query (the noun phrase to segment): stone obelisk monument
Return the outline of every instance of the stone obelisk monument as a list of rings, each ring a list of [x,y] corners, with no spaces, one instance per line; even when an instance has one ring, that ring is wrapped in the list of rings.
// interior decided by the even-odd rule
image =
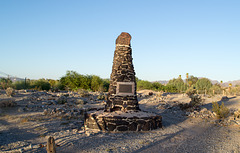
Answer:
[[[130,33],[122,32],[118,37],[116,40],[116,48],[114,53],[114,57],[111,76],[110,81],[109,91],[105,111],[109,111],[107,112],[122,110],[120,111],[133,110],[139,110],[138,102],[136,92],[136,85],[135,74],[133,65],[132,60],[132,51],[130,43],[131,37]]]
[[[110,83],[109,91],[106,104],[104,110],[90,111],[85,114],[85,120],[84,125],[86,129],[98,129],[104,131],[115,131],[113,132],[122,131],[147,131],[155,129],[162,127],[162,117],[156,114],[143,111],[139,109],[138,101],[136,93],[136,82],[134,69],[132,61],[132,51],[130,43],[131,37],[127,32],[122,32],[116,40],[116,49],[115,49]]]

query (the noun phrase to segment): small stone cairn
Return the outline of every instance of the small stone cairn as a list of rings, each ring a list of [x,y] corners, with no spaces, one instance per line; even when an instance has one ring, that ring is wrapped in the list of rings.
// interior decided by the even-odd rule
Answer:
[[[156,114],[142,111],[140,110],[137,98],[136,89],[136,82],[135,73],[132,61],[132,51],[130,43],[131,37],[130,33],[122,32],[116,40],[116,50],[115,48],[113,63],[109,91],[107,97],[107,102],[105,106],[105,110],[102,110],[93,112],[89,112],[85,114],[85,128],[96,129],[104,131],[111,131],[115,132],[122,131],[147,131],[155,129],[162,127],[162,117]]]

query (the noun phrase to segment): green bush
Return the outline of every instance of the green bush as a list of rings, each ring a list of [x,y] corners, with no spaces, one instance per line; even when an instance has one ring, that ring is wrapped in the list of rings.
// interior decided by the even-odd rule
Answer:
[[[34,88],[38,90],[47,90],[48,91],[51,87],[50,83],[44,79],[40,79],[38,80],[32,81],[32,88]]]
[[[103,79],[102,86],[101,84],[100,89],[103,88],[102,90],[98,90],[102,92],[107,92],[109,90],[110,80],[108,79]]]
[[[192,87],[191,86],[195,85],[198,80],[198,78],[192,75],[186,80],[186,81],[188,85],[188,86]]]
[[[196,89],[203,92],[206,90],[209,92],[209,91],[212,86],[212,84],[210,80],[206,78],[203,78],[199,79],[196,83]]]
[[[14,88],[18,90],[25,89],[30,89],[31,88],[30,83],[29,81],[15,81],[17,82],[13,83]]]
[[[141,90],[145,89],[152,90],[153,88],[152,83],[148,81],[143,80],[139,80],[137,83],[137,90]]]
[[[56,90],[54,91],[59,90],[64,90],[64,85],[60,84],[62,83],[58,81],[58,83],[57,81],[53,88],[54,89]]]
[[[158,91],[164,91],[165,90],[165,86],[158,82],[153,82],[152,85],[153,90]]]
[[[219,84],[215,84],[208,90],[210,90],[210,94],[214,95],[213,94],[213,90],[214,90],[214,94],[222,94],[222,89],[220,85]]]
[[[5,79],[7,78],[0,78],[0,88],[4,89],[8,89],[7,88],[12,86],[12,82],[9,78]]]
[[[175,78],[171,80],[170,79],[167,85],[175,86],[177,90],[177,92],[182,92],[186,91],[187,87],[187,83],[186,85],[183,80],[179,77],[180,78],[175,79]]]
[[[66,75],[60,79],[61,84],[65,86],[66,89],[72,89],[70,90],[78,88],[83,87],[83,77],[84,79],[83,75],[78,74],[77,72],[71,71],[67,71]]]
[[[178,92],[178,88],[177,90],[176,86],[172,85],[166,85],[164,88],[164,90],[165,92],[176,93]]]
[[[64,89],[64,84],[63,86],[59,80],[55,80],[49,79],[48,81],[50,84],[52,92],[53,91],[65,90]]]
[[[216,113],[218,118],[226,118],[228,115],[230,111],[229,110],[226,106],[225,108],[223,101],[222,103],[219,107],[219,104],[217,102],[213,102],[212,105],[212,111]]]
[[[94,91],[99,91],[101,84],[102,86],[103,81],[100,77],[93,75],[91,81],[91,90]]]
[[[170,84],[169,86],[169,84],[165,86],[158,82],[154,82],[152,83],[148,81],[142,80],[138,80],[137,83],[137,90],[141,90],[145,89],[158,91],[162,91],[174,93],[178,92],[177,88],[176,87],[176,86]]]
[[[108,91],[109,85],[109,80],[105,79],[101,79],[99,76],[93,75],[83,75],[76,73],[78,72],[72,71],[67,71],[66,75],[64,76],[60,79],[60,83],[66,88],[64,89],[71,90],[82,89],[96,91]]]

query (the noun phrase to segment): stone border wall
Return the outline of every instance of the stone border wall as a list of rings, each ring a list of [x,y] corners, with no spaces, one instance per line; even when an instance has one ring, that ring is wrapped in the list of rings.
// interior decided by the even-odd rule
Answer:
[[[85,128],[98,129],[104,131],[111,131],[115,132],[126,131],[148,131],[163,127],[162,126],[162,117],[158,115],[145,117],[133,117],[113,116],[108,117],[104,116],[97,116],[96,114],[92,113],[93,114],[89,113],[91,114],[86,114],[85,119]]]

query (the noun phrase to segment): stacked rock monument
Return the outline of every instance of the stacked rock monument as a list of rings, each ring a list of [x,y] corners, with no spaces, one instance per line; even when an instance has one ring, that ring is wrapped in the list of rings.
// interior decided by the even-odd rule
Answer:
[[[123,31],[116,40],[116,49],[115,49],[113,62],[112,71],[110,79],[110,83],[109,90],[107,98],[107,102],[104,110],[89,112],[85,115],[85,128],[99,129],[105,131],[147,131],[155,129],[162,127],[162,117],[153,113],[146,112],[140,110],[137,97],[136,90],[136,84],[135,73],[132,61],[132,51],[130,42],[131,40],[131,35]]]
[[[111,76],[109,90],[107,104],[105,110],[108,111],[114,111],[119,110],[123,111],[130,110],[139,110],[138,102],[136,94],[136,85],[135,74],[133,65],[132,60],[132,50],[130,44],[131,37],[130,34],[124,32],[117,38],[116,43],[116,50],[115,50],[113,63]]]

